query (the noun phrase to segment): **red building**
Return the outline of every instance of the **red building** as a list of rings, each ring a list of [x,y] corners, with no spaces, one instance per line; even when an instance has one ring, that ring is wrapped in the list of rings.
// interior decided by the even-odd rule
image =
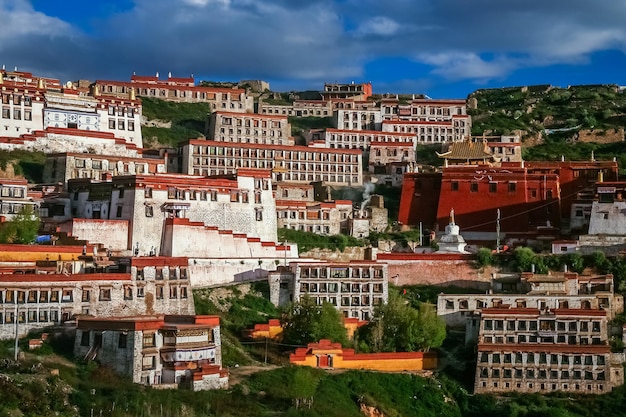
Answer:
[[[437,215],[437,209],[440,195],[442,174],[440,172],[436,173],[422,173],[406,172],[404,176],[402,187],[398,219],[400,223],[407,225],[417,225],[421,223],[427,229],[435,227]]]
[[[486,165],[458,165],[446,167],[439,173],[405,173],[398,220],[403,224],[416,225],[422,222],[426,228],[436,225],[441,229],[447,224],[450,210],[454,208],[457,223],[466,232],[490,232],[495,234],[497,213],[499,208],[501,217],[500,225],[502,234],[523,234],[536,231],[538,227],[560,227],[562,219],[569,219],[572,203],[576,201],[580,193],[592,186],[601,177],[608,182],[617,179],[618,171],[617,163],[612,161],[552,162],[501,163],[498,167]]]
[[[534,173],[518,164],[518,167],[457,166],[446,168],[442,174],[441,190],[437,212],[437,222],[441,230],[448,222],[450,210],[455,209],[456,221],[463,231],[495,233],[496,228],[497,210],[500,209],[501,217],[500,225],[503,233],[524,233],[535,230],[541,226],[558,226],[560,223],[561,197],[559,175],[552,173]]]

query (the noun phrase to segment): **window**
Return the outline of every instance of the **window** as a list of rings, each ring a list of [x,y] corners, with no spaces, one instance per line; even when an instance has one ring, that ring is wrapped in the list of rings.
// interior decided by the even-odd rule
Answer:
[[[133,131],[135,130],[134,127],[134,121],[128,121],[128,129],[129,131]]]
[[[256,221],[262,221],[263,219],[263,214],[262,216],[263,211],[260,209],[256,209],[255,212]]]
[[[152,191],[153,191],[152,187],[146,187],[144,193],[144,197],[147,198],[152,198]]]
[[[115,129],[115,120],[113,119],[109,119],[108,123],[109,127],[109,129]]]
[[[16,120],[21,120],[21,110],[19,110],[15,109],[14,112],[14,117],[12,117]]]
[[[508,185],[508,191],[511,192],[516,192],[516,183],[514,182],[510,182]]]
[[[90,290],[83,290],[82,292],[81,301],[84,302],[89,302],[90,300]]]
[[[452,183],[451,181],[451,190],[454,191],[458,191],[459,189],[459,183],[457,181],[453,181]]]
[[[146,206],[145,207],[145,216],[148,217],[153,217],[153,211],[154,211],[153,207],[154,206],[148,205]]]
[[[155,334],[153,333],[144,333],[143,336],[143,347],[154,347],[155,345]]]
[[[124,120],[118,120],[118,129],[121,130],[125,130],[125,124]]]
[[[110,301],[111,299],[111,289],[109,288],[101,288],[100,291],[99,300],[102,301]]]
[[[118,348],[125,349],[127,346],[127,333],[121,333],[119,334],[118,343]]]
[[[473,182],[471,183],[470,184],[470,191],[473,192],[478,192],[478,183]]]
[[[81,346],[89,346],[90,340],[90,333],[87,331],[83,331],[81,335]]]
[[[497,192],[497,183],[493,182],[490,182],[489,185],[489,192],[493,193]]]
[[[122,208],[124,207],[120,206],[117,206],[116,213],[116,217],[120,218],[122,215]]]

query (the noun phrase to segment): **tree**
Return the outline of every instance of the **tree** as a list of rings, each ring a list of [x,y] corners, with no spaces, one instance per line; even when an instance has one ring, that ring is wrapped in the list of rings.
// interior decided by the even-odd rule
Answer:
[[[531,272],[531,267],[536,261],[536,254],[530,248],[524,247],[519,247],[515,250],[514,255],[515,263],[516,267],[519,272]]]
[[[483,248],[480,248],[477,254],[477,265],[481,268],[488,266],[492,264],[494,259],[493,256],[492,251],[488,248]]]
[[[314,396],[320,381],[320,376],[318,373],[314,373],[312,369],[304,367],[297,367],[292,374],[291,383],[292,399],[296,409],[306,405],[310,409],[313,403]]]
[[[311,297],[305,295],[297,302],[292,303],[285,308],[282,313],[281,322],[283,329],[283,340],[290,343],[302,345],[322,339],[328,339],[346,346],[347,342],[347,331],[343,325],[341,315],[332,304],[326,302],[321,305],[317,305]]]
[[[431,348],[440,346],[445,337],[445,324],[442,319],[437,316],[433,306],[424,303],[417,309],[411,307],[406,299],[395,290],[390,290],[388,302],[376,309],[373,320],[359,331],[359,338],[367,343],[371,350],[375,352],[418,351],[418,350],[427,351]]]
[[[3,223],[0,227],[0,243],[28,244],[35,241],[40,225],[40,219],[33,212],[32,208],[30,206],[26,206],[11,220]]]

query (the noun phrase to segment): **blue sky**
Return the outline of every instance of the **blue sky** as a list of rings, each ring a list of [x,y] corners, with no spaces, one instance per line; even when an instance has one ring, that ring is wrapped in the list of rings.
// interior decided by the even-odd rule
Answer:
[[[330,0],[0,0],[0,64],[68,81],[79,79],[127,79],[133,74],[187,76],[193,73],[196,79],[218,80],[263,79],[269,81],[274,91],[320,90],[325,82],[372,82],[376,93],[424,93],[436,98],[463,97],[479,88],[540,84],[566,85],[608,83],[625,84],[626,1],[620,0]]]

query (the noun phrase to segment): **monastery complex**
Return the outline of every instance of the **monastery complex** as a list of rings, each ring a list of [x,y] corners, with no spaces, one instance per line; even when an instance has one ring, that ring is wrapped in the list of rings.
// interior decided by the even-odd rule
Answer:
[[[271,303],[281,307],[306,295],[319,304],[332,303],[348,322],[367,322],[388,299],[390,285],[455,285],[482,290],[481,294],[440,294],[436,312],[449,326],[464,332],[466,342],[478,344],[475,392],[564,392],[603,393],[624,382],[624,353],[611,351],[610,342],[616,335],[609,322],[625,308],[610,274],[487,273],[474,268],[477,247],[542,245],[557,254],[602,252],[618,255],[626,246],[624,219],[626,183],[619,180],[617,161],[523,161],[519,136],[471,136],[472,122],[465,99],[432,99],[419,95],[374,95],[372,83],[325,84],[317,99],[299,99],[279,105],[252,92],[269,90],[269,84],[255,80],[234,88],[198,85],[193,77],[131,76],[129,81],[62,82],[25,72],[1,70],[0,75],[0,149],[45,152],[42,184],[31,184],[22,178],[0,178],[0,220],[8,223],[27,209],[42,220],[38,245],[0,244],[0,339],[70,324],[76,328],[74,351],[78,357],[111,365],[117,372],[145,385],[198,390],[228,387],[228,371],[222,367],[220,317],[195,315],[193,290],[256,281],[269,282]],[[206,105],[206,135],[159,149],[144,148],[142,98]],[[436,353],[402,353],[377,356],[362,355],[326,339],[295,350],[290,362],[319,367],[392,371],[433,369],[438,365]],[[372,245],[355,254],[335,257],[301,256],[296,243],[278,240],[279,228],[330,236],[343,234],[360,239],[385,231],[418,228],[436,244],[400,248],[390,244]],[[294,119],[327,118],[333,127],[305,132],[306,143],[297,143],[292,130]],[[417,163],[417,146],[438,144],[441,168]],[[383,197],[374,193],[375,185],[398,188],[399,206],[392,217]],[[355,188],[359,197],[333,199],[333,191]],[[577,234],[576,241],[561,237]]]

